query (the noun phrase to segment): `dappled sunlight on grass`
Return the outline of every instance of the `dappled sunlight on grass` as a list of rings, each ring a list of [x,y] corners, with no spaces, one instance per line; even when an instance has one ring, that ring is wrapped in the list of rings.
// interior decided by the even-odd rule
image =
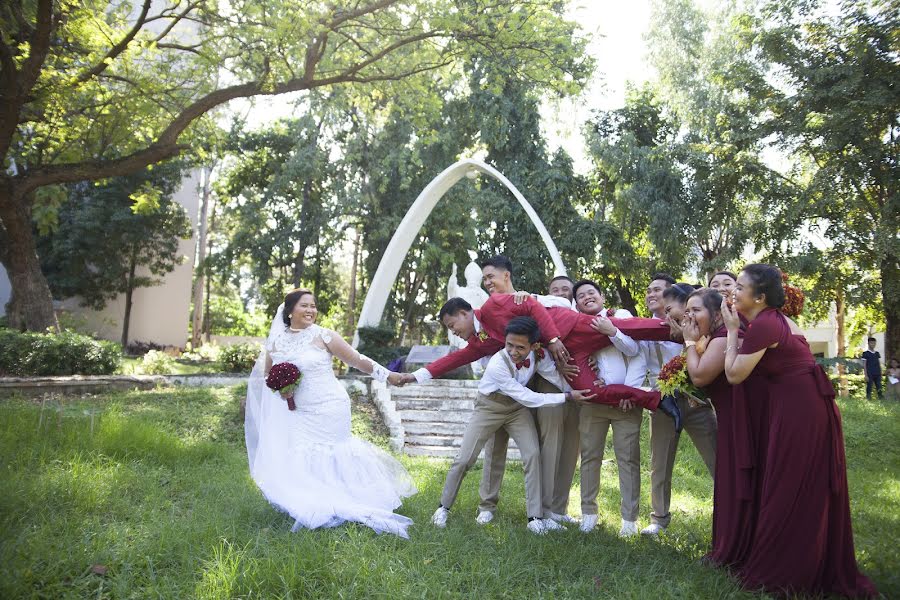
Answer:
[[[750,598],[725,573],[700,566],[696,559],[708,549],[713,485],[688,437],[682,438],[674,472],[673,524],[659,541],[641,538],[619,539],[618,473],[614,459],[602,466],[599,528],[585,536],[574,526],[539,538],[526,531],[523,472],[519,462],[508,465],[495,521],[484,527],[476,525],[480,463],[467,475],[446,530],[430,525],[450,461],[401,456],[420,491],[398,511],[415,519],[409,542],[352,524],[331,530],[290,532],[291,520],[268,505],[248,475],[239,412],[240,389],[163,389],[68,400],[62,420],[47,411],[39,428],[40,405],[13,400],[0,404],[0,532],[0,597],[197,598],[261,597],[428,598],[490,597],[507,598]],[[900,594],[894,545],[900,511],[898,407],[858,404],[845,410],[857,552],[862,566],[888,597]],[[376,444],[387,445],[384,427],[372,426],[371,413],[355,406],[354,429]],[[649,516],[649,456],[645,428],[642,444],[641,525]],[[573,487],[569,514],[580,515],[580,490]],[[108,568],[104,576],[90,572],[93,564]],[[94,411],[94,433],[84,410]],[[615,458],[610,445],[605,458]]]

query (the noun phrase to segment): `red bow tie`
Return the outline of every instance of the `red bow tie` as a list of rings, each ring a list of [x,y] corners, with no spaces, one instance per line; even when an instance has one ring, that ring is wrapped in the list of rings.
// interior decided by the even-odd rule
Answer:
[[[530,358],[526,358],[521,362],[515,364],[517,370],[522,368],[523,367],[527,368],[530,367],[531,361],[530,363]]]

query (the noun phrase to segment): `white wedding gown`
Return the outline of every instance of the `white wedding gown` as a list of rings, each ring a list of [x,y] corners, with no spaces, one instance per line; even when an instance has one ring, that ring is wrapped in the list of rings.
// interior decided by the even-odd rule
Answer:
[[[246,432],[251,474],[266,498],[277,508],[296,519],[292,531],[302,528],[334,527],[348,521],[361,523],[380,533],[385,532],[408,538],[407,530],[413,520],[392,512],[401,505],[402,499],[416,492],[410,476],[401,464],[387,453],[369,443],[351,436],[350,398],[332,371],[332,355],[323,344],[330,341],[331,331],[313,324],[299,333],[285,329],[270,336],[266,346],[273,363],[291,362],[301,370],[302,378],[295,395],[296,411],[288,410],[286,401],[265,386],[262,370],[255,367],[248,389]]]

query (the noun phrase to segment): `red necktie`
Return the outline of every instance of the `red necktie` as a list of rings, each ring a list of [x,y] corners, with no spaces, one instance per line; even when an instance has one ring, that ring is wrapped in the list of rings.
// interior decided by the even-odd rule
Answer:
[[[523,368],[521,367],[526,367],[526,368],[530,367],[530,358],[526,358],[526,359],[519,363],[516,363],[516,366],[517,370]]]

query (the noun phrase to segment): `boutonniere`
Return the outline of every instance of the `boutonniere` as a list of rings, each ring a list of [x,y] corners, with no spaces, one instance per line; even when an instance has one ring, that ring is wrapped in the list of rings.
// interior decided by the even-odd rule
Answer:
[[[613,317],[615,314],[615,310],[611,308],[608,308],[606,312],[606,316],[609,318]]]
[[[480,341],[484,342],[488,340],[489,336],[486,332],[482,330],[477,333],[477,336]]]
[[[538,344],[534,351],[536,359],[537,361],[543,360],[545,356],[545,352],[543,348]]]

